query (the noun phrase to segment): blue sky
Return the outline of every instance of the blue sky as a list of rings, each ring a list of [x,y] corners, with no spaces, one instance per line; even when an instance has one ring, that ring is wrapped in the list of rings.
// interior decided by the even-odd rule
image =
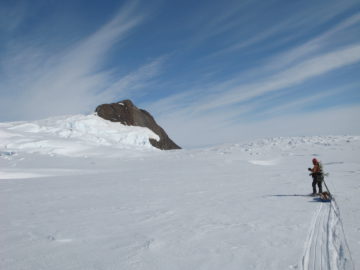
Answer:
[[[2,1],[0,1],[0,121],[31,120],[66,114],[84,114],[93,112],[97,105],[131,98],[136,105],[149,111],[177,143],[186,146],[193,146],[236,141],[255,137],[339,134],[360,134],[360,125],[357,120],[360,115],[360,2],[351,0],[339,1],[330,0],[324,1],[190,1],[166,0],[146,1],[53,1]]]

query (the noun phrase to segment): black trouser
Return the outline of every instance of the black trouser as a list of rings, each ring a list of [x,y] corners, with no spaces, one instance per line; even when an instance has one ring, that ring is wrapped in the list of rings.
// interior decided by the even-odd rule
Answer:
[[[316,185],[318,185],[319,193],[322,193],[322,179],[320,175],[316,176],[318,175],[313,175],[313,181],[312,183],[313,193],[316,193]]]

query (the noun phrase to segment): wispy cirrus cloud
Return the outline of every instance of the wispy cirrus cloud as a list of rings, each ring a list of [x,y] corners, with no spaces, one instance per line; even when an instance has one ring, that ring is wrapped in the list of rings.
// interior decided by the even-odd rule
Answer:
[[[8,92],[0,102],[1,114],[14,113],[7,118],[33,119],[53,115],[77,113],[83,111],[91,111],[99,104],[120,95],[124,91],[130,91],[140,87],[145,81],[149,81],[160,72],[163,61],[159,58],[144,64],[128,74],[120,76],[112,69],[103,68],[110,49],[123,41],[140,25],[145,22],[149,14],[141,13],[138,9],[138,1],[132,1],[121,7],[112,19],[88,36],[60,50],[50,50],[45,47],[34,47],[31,41],[24,45],[16,44],[16,40],[12,41],[15,46],[7,50],[1,61],[2,78],[0,84],[0,90]],[[15,107],[19,108],[16,110],[8,110]]]
[[[298,84],[315,77],[348,65],[356,63],[360,61],[360,44],[355,44],[355,45],[330,52],[326,54],[316,56],[311,59],[303,61],[288,69],[280,72],[260,82],[249,84],[240,85],[228,90],[224,92],[214,101],[214,97],[204,100],[202,105],[197,107],[200,110],[208,110],[223,106],[227,106],[237,103],[243,102],[260,95],[264,95],[270,92],[276,91]]]
[[[0,31],[9,32],[13,31],[15,29],[22,23],[26,16],[26,5],[25,3],[17,2],[12,2],[14,3],[2,4],[0,6]]]
[[[153,84],[155,84],[154,80],[163,72],[163,68],[168,57],[166,56],[161,56],[149,62],[144,64],[135,70],[113,81],[109,87],[105,91],[100,94],[102,100],[111,100],[115,98],[120,92],[124,96],[130,96],[142,89],[148,88]],[[141,93],[138,94],[141,95]]]
[[[154,110],[156,110],[156,107],[164,109],[164,111],[172,109],[178,106],[178,104],[183,104],[183,110],[198,114],[207,113],[212,110],[223,107],[227,107],[237,103],[243,103],[257,97],[281,90],[304,82],[313,78],[355,63],[360,62],[360,44],[354,44],[354,45],[329,52],[325,54],[320,54],[312,58],[299,62],[291,67],[273,74],[267,78],[259,78],[259,82],[241,84],[235,79],[224,82],[216,83],[211,86],[211,89],[208,94],[200,95],[193,92],[203,92],[203,89],[196,89],[177,95],[168,97],[155,103]],[[200,98],[196,100],[189,98],[195,95]],[[184,101],[191,100],[184,108]],[[277,62],[273,58],[272,61]]]
[[[346,96],[349,89],[356,89],[358,85],[354,87],[347,86],[337,87],[325,84],[316,89],[308,90],[311,82],[360,63],[360,44],[353,34],[359,28],[360,14],[353,11],[349,16],[336,20],[317,34],[303,39],[303,41],[287,47],[280,52],[267,57],[256,66],[232,74],[225,79],[221,80],[216,76],[201,84],[188,88],[189,90],[180,94],[169,96],[149,105],[150,109],[158,113],[161,122],[169,126],[174,134],[182,134],[186,141],[195,141],[194,137],[201,138],[207,137],[207,141],[216,141],[209,134],[221,134],[222,138],[234,137],[250,133],[242,130],[251,130],[255,132],[260,130],[267,131],[257,126],[266,126],[276,134],[276,128],[280,133],[279,122],[273,128],[269,128],[271,120],[282,119],[284,125],[291,125],[291,117],[297,121],[301,122],[302,116],[308,120],[312,115],[319,119],[328,115],[335,116],[335,111],[329,110],[324,100],[330,100],[338,96]],[[243,48],[276,34],[278,29],[274,27],[270,27],[268,32],[264,32],[236,45]],[[335,20],[344,9],[328,11],[321,20],[322,22]],[[343,123],[350,123],[345,119],[347,110],[358,111],[356,106],[348,110],[344,109],[340,105],[335,110],[341,112],[338,117],[334,117]],[[308,134],[319,129],[305,125],[294,127],[294,132]],[[319,121],[324,130],[336,130],[340,132],[344,126],[337,128],[325,119]],[[231,55],[236,47],[224,47],[218,55],[211,53],[211,57]],[[321,104],[321,110],[307,114],[305,109],[308,104]],[[173,124],[173,119],[177,119],[186,130],[198,130],[197,134],[188,134],[179,129],[177,124]],[[263,115],[264,121],[259,118],[251,125],[246,120],[252,112],[257,115]],[[300,86],[304,86],[304,94],[297,93]],[[360,127],[355,125],[347,128],[360,131]],[[338,39],[348,34],[349,39]],[[295,93],[293,98],[289,97],[291,92]],[[286,24],[280,29],[285,32]],[[284,118],[282,114],[290,114]]]
[[[319,35],[300,45],[278,54],[270,58],[266,64],[261,68],[266,71],[273,70],[280,70],[288,67],[293,64],[296,64],[297,61],[303,61],[312,57],[323,53],[330,49],[334,50],[334,48],[329,48],[329,44],[333,44],[332,40],[345,29],[358,25],[360,22],[360,13],[355,13],[355,14],[341,21],[332,28],[327,30]]]

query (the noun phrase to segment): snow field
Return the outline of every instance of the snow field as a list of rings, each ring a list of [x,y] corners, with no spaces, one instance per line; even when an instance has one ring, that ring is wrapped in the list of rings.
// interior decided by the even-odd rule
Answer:
[[[53,143],[46,151],[33,153],[33,149],[18,147],[24,138],[17,136],[11,148],[1,146],[0,153],[14,153],[0,155],[0,172],[4,173],[0,183],[0,254],[0,269],[147,269],[321,269],[351,269],[360,263],[359,212],[360,137],[346,136],[275,138],[234,145],[226,145],[204,149],[166,151],[149,150],[146,145],[142,148],[129,149],[129,145],[122,148],[116,142],[113,148],[93,145],[76,137],[67,137],[66,148],[71,142],[83,144],[89,147],[72,153],[54,152]],[[306,195],[311,192],[311,180],[307,170],[314,155],[323,161],[325,169],[331,174],[326,180],[331,191],[335,194],[336,204],[322,203]],[[46,132],[37,130],[34,138],[53,142],[54,132]],[[11,129],[14,134],[33,136],[28,131]],[[13,177],[7,177],[6,173],[12,173]]]

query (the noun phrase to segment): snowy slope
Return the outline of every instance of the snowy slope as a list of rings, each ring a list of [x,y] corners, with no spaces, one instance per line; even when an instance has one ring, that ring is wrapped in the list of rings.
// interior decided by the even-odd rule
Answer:
[[[100,135],[96,129],[77,127],[70,130],[52,122],[46,122],[1,124],[0,129],[1,142],[0,171],[0,269],[180,269],[354,269],[360,265],[360,199],[358,195],[360,188],[360,136],[349,136],[275,138],[195,150],[149,151],[149,145],[132,141],[133,149],[121,139],[124,135],[105,132]],[[330,173],[326,181],[335,198],[333,203],[322,203],[307,195],[311,190],[311,181],[307,170],[314,156],[322,160],[326,171]],[[35,145],[39,140],[44,148],[39,152],[25,143]],[[78,150],[70,152],[69,145]]]
[[[66,116],[31,122],[17,122],[0,124],[0,147],[16,151],[19,150],[32,153],[36,152],[44,154],[57,154],[71,156],[83,155],[85,153],[90,154],[99,153],[99,146],[108,146],[112,148],[123,149],[154,149],[149,141],[149,137],[159,141],[159,136],[147,128],[130,126],[126,126],[119,123],[107,121],[95,115],[77,115],[75,116]],[[96,151],[90,151],[95,147]]]

